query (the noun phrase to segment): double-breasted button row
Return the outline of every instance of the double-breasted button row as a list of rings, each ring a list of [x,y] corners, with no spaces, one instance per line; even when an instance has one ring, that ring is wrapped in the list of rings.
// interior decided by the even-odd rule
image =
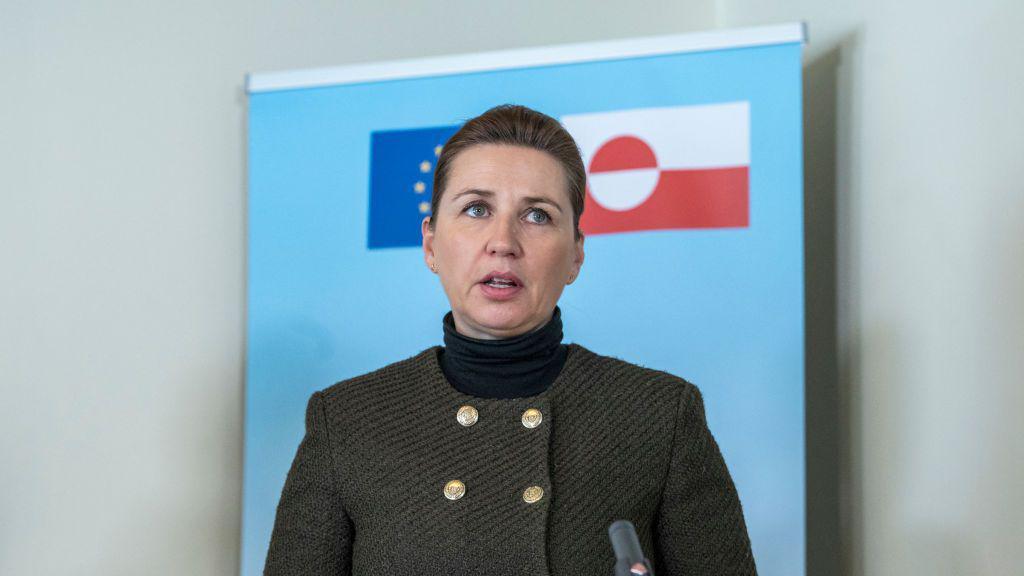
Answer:
[[[454,501],[462,498],[466,492],[466,487],[464,483],[456,478],[446,483],[443,491],[446,498]],[[534,485],[525,489],[522,494],[522,498],[526,503],[531,504],[538,502],[543,498],[544,492],[543,487]]]
[[[456,415],[457,422],[464,427],[471,427],[479,421],[479,411],[471,405],[463,405],[458,408]],[[445,497],[452,501],[461,499],[466,494],[466,486],[461,480],[453,479],[446,483],[443,490]],[[543,418],[543,413],[538,408],[529,408],[521,414],[521,423],[525,428],[534,429],[541,425]],[[543,499],[544,489],[540,486],[534,485],[524,489],[521,496],[523,501],[529,504],[536,503]]]
[[[456,416],[457,421],[464,427],[469,427],[475,424],[479,419],[479,413],[477,409],[469,405],[463,405],[458,410]],[[523,426],[530,429],[537,428],[543,422],[543,414],[539,409],[533,408],[529,408],[521,415],[521,421]]]

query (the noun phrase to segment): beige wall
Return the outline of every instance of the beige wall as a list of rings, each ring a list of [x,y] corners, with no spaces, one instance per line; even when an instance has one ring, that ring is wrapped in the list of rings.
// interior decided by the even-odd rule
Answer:
[[[818,535],[810,566],[829,567],[831,556],[853,575],[940,574],[1004,575],[1020,573],[1015,550],[1024,539],[1024,499],[1011,489],[1024,485],[1024,426],[1016,415],[1024,405],[1024,224],[1024,164],[1016,158],[1024,147],[1024,71],[1016,56],[1024,52],[1024,10],[1015,3],[983,0],[953,8],[934,2],[709,1],[651,2],[637,9],[592,2],[520,2],[513,8],[470,2],[365,2],[356,7],[339,3],[223,2],[219,3],[57,2],[0,0],[0,380],[0,574],[235,574],[238,566],[244,313],[244,73],[744,25],[808,19],[811,37],[806,64],[808,223],[810,374],[825,377],[809,388],[811,448],[812,524],[843,539],[841,557]]]

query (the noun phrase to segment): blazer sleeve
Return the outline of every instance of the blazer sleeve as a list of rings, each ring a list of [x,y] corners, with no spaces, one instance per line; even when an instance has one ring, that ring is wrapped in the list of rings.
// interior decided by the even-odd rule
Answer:
[[[287,476],[278,505],[264,570],[264,576],[348,576],[351,572],[351,546],[354,533],[351,521],[342,506],[331,458],[325,412],[322,405],[322,392],[315,392],[308,402],[305,417],[305,434],[299,446]]]
[[[687,382],[678,406],[671,460],[663,491],[655,528],[655,573],[659,576],[756,576],[756,568],[738,494],[718,446],[707,425],[702,396],[698,388]]]

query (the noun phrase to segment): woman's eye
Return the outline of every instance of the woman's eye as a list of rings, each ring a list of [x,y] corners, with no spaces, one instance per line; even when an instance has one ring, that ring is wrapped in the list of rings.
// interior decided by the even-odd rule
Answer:
[[[478,215],[474,213],[474,210],[478,209],[484,212],[485,208],[482,204],[472,204],[465,209],[471,216],[475,217]],[[483,213],[481,212],[477,214],[482,217]]]
[[[532,219],[533,223],[541,224],[546,223],[550,219],[548,214],[542,209],[538,208],[531,210],[531,214],[537,214],[541,217]]]

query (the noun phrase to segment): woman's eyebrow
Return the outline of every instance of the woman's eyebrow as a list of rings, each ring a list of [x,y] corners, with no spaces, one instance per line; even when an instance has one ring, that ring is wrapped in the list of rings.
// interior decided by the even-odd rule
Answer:
[[[529,196],[522,199],[528,203],[542,203],[549,204],[560,212],[562,212],[562,207],[555,202],[545,197],[533,196]]]
[[[452,202],[454,202],[461,197],[468,195],[473,195],[473,194],[485,197],[492,197],[495,195],[494,191],[471,188],[459,192],[452,197]]]
[[[495,192],[488,190],[471,188],[459,192],[452,197],[452,203],[456,202],[460,198],[469,195],[476,195],[488,198],[492,198],[496,195]],[[542,203],[549,204],[560,212],[563,212],[562,207],[552,200],[546,197],[540,196],[528,196],[523,198],[524,203]]]

